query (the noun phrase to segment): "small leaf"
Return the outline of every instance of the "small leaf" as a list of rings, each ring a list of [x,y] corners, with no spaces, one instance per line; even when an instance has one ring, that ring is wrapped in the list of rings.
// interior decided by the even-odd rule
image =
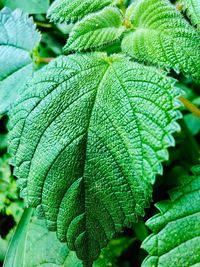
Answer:
[[[85,18],[75,25],[70,34],[67,44],[64,49],[68,51],[80,51],[95,48],[101,47],[107,44],[109,44],[119,39],[126,28],[122,26],[123,22],[123,16],[118,8],[111,7],[107,7],[101,11],[87,16]]]
[[[62,0],[55,0],[51,6],[48,11],[48,16],[52,21],[57,22],[74,22],[78,20],[91,13],[95,12],[104,8],[104,7],[112,4],[113,0]]]
[[[171,201],[162,202],[162,209],[160,209],[160,205],[158,205],[160,212],[147,221],[147,225],[154,233],[145,239],[142,246],[150,255],[145,260],[142,265],[142,267],[150,267],[154,266],[163,267],[179,267],[199,266],[200,262],[200,204],[200,165],[195,171],[195,176],[191,177],[183,177],[183,185],[171,192]]]
[[[129,14],[131,20],[132,20],[134,31],[129,33],[122,41],[122,50],[134,58],[143,61],[169,69],[173,67],[176,72],[182,71],[183,73],[191,75],[195,80],[200,80],[200,36],[197,32],[183,17],[168,0],[139,0],[134,4],[134,8],[132,8],[132,15]]]
[[[33,49],[37,46],[40,40],[40,34],[35,30],[35,26],[31,18],[24,14],[19,10],[12,12],[7,8],[0,11],[0,104],[0,114],[7,112],[10,106],[16,99],[20,91],[27,80],[31,76],[33,72],[33,63],[30,54]]]
[[[0,1],[3,5],[8,7],[12,9],[13,10],[17,8],[19,8],[26,12],[30,14],[39,14],[46,13],[47,10],[49,6],[49,0],[13,0],[0,0]]]
[[[199,29],[200,25],[200,1],[198,0],[179,0],[178,3],[183,6],[183,10],[185,10],[186,11],[189,18],[190,18],[193,25],[197,25]]]
[[[168,157],[166,148],[174,143],[171,133],[178,129],[176,121],[180,114],[177,110],[176,98],[178,93],[173,86],[172,80],[154,68],[137,64],[122,55],[114,55],[110,57],[103,53],[93,53],[91,54],[80,54],[60,57],[41,70],[37,72],[13,110],[10,122],[11,126],[9,151],[13,156],[12,162],[15,166],[15,174],[19,178],[18,182],[28,204],[35,207],[46,219],[48,228],[57,232],[58,238],[62,241],[67,241],[69,249],[76,251],[78,256],[88,267],[99,256],[101,248],[105,247],[108,241],[125,226],[130,226],[135,222],[138,215],[143,215],[151,197],[152,184],[155,180],[155,175],[162,172],[161,162]]]

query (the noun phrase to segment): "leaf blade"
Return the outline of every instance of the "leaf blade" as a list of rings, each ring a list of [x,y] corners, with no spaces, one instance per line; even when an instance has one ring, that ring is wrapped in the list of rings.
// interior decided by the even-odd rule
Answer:
[[[59,21],[60,22],[74,22],[78,20],[91,13],[95,12],[104,8],[104,7],[112,4],[112,0],[77,0],[73,1],[69,0],[56,0],[51,6],[48,11],[47,17],[51,19],[51,20],[55,22]]]
[[[0,29],[1,33],[0,38],[0,94],[1,105],[0,112],[2,114],[7,112],[9,108],[12,103],[17,97],[27,78],[31,76],[33,72],[33,65],[30,53],[40,41],[40,35],[35,29],[32,19],[28,18],[28,16],[22,13],[22,11],[18,10],[11,12],[11,10],[7,8],[3,8],[0,13]],[[13,34],[13,30],[15,30],[16,34]]]
[[[197,25],[199,29],[200,25],[200,4],[198,0],[181,0],[177,2],[181,4],[179,5],[183,5],[183,9],[187,12],[188,17],[190,18],[193,25]]]
[[[59,239],[67,242],[69,249],[76,250],[78,256],[90,266],[110,239],[124,227],[132,225],[138,215],[143,215],[144,209],[148,204],[151,197],[152,185],[156,174],[162,171],[161,163],[167,156],[166,148],[174,143],[171,135],[177,128],[175,121],[179,116],[175,102],[178,92],[173,88],[172,81],[162,73],[153,68],[146,67],[130,61],[122,55],[118,55],[108,58],[106,54],[98,53],[82,55],[73,55],[66,57],[61,57],[51,63],[35,75],[18,104],[11,120],[13,127],[10,134],[10,151],[14,156],[12,162],[15,166],[15,173],[19,178],[19,183],[29,205],[34,206],[46,217],[48,229],[57,231]]]
[[[143,262],[142,266],[152,266],[151,263],[155,266],[194,266],[200,262],[199,253],[200,246],[199,245],[199,235],[200,215],[198,203],[199,203],[200,178],[199,174],[199,165],[194,174],[196,175],[189,177],[183,177],[183,184],[171,193],[171,201],[163,201],[160,209],[160,204],[157,206],[160,211],[160,213],[154,216],[147,221],[147,225],[154,232],[148,238],[143,241],[142,248],[144,249],[150,254]]]
[[[65,47],[64,48],[65,51],[80,51],[97,48],[102,47],[111,43],[118,40],[126,29],[123,25],[123,17],[119,9],[112,7],[108,7],[100,11],[91,15],[87,16],[74,26],[74,27],[70,33],[69,38]]]
[[[199,44],[200,38],[197,32],[183,17],[168,0],[161,0],[157,1],[151,0],[146,1],[140,0],[134,4],[130,18],[131,19],[135,30],[127,35],[122,42],[122,50],[137,60],[142,61],[168,69],[172,68],[178,72],[182,72],[187,75],[191,75],[197,82],[200,78],[199,65],[200,67],[200,51]]]
[[[8,267],[12,266],[15,267],[20,266],[24,266],[23,260],[24,258],[24,249],[26,241],[26,235],[28,227],[28,225],[32,215],[32,210],[30,207],[29,209],[25,209],[25,210],[20,221],[18,226],[9,245],[8,250],[6,254],[5,259],[3,266],[4,267]]]

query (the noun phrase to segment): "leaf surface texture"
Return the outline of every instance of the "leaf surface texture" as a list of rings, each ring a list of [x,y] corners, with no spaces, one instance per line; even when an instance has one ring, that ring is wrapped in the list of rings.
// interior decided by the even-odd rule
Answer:
[[[38,212],[46,217],[48,229],[57,231],[58,238],[62,241],[67,241],[69,249],[76,251],[79,258],[83,260],[89,267],[98,256],[100,251],[115,234],[121,231],[123,227],[132,225],[138,215],[143,215],[151,197],[152,186],[156,173],[162,173],[161,161],[166,160],[168,156],[166,148],[174,144],[171,134],[179,128],[175,120],[179,117],[177,97],[179,93],[173,86],[172,80],[166,76],[164,72],[132,62],[121,54],[110,57],[103,53],[91,53],[93,54],[63,56],[53,61],[41,71],[37,72],[14,109],[10,124],[11,131],[9,145],[15,167],[15,174],[28,204],[37,208]]]
[[[111,5],[113,1],[111,0],[60,0],[55,0],[51,6],[48,11],[48,16],[52,21],[67,22],[74,22],[78,20],[91,13],[98,11],[102,9],[106,6]]]
[[[179,2],[182,6],[183,4],[183,9],[186,10],[187,13],[189,18],[190,18],[193,24],[198,26],[199,29],[200,25],[200,1],[198,0],[180,0]]]
[[[119,9],[114,7],[108,7],[100,11],[89,15],[75,25],[70,34],[67,44],[64,49],[68,51],[79,51],[101,47],[107,44],[109,44],[119,39],[126,28],[123,25],[123,17]]]
[[[134,30],[125,37],[122,42],[122,50],[137,60],[146,62],[157,65],[161,67],[165,67],[168,69],[172,68],[178,72],[181,71],[186,74],[192,75],[195,80],[200,80],[200,36],[196,30],[196,29],[191,26],[168,0],[140,0],[135,3],[131,9],[132,13],[130,16]]]

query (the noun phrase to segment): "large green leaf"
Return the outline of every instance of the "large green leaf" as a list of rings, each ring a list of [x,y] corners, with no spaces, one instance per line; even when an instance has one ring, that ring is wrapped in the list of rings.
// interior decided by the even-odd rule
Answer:
[[[16,99],[18,95],[20,90],[23,86],[27,80],[33,73],[33,63],[31,57],[31,52],[38,44],[40,40],[40,34],[35,30],[35,26],[31,18],[24,14],[19,10],[12,12],[7,8],[5,8],[0,11],[0,114],[8,111],[9,107]]]
[[[132,11],[130,18],[132,22],[134,30],[127,35],[123,40],[122,45],[122,50],[130,55],[134,58],[146,62],[155,64],[162,67],[173,68],[177,71],[181,71],[187,74],[192,75],[195,79],[200,80],[200,36],[195,29],[191,26],[168,0],[138,0],[128,12]]]
[[[191,266],[196,267],[200,265],[200,188],[200,166],[194,169],[195,176],[183,178],[183,185],[170,193],[171,201],[164,201],[156,205],[161,212],[147,221],[147,226],[154,232],[143,243],[142,247],[150,254],[142,264],[143,267],[150,267],[154,266],[163,267],[187,267]]]
[[[19,8],[26,12],[30,14],[37,14],[46,13],[47,10],[49,6],[49,0],[0,0],[0,4],[1,2],[3,5],[8,7],[14,10],[14,9]]]
[[[105,45],[113,42],[120,38],[122,34],[126,29],[123,25],[123,18],[122,14],[118,8],[112,7],[108,7],[96,13],[86,16],[85,18],[75,25],[71,32],[66,46],[65,45],[65,50],[79,51],[84,50],[101,47]]]
[[[168,158],[166,147],[175,143],[171,133],[179,128],[175,121],[180,113],[176,110],[180,103],[175,100],[178,93],[173,86],[173,82],[161,72],[153,68],[137,64],[122,55],[116,55],[109,57],[103,53],[63,56],[57,59],[35,74],[34,78],[27,88],[13,111],[11,120],[10,149],[15,167],[15,173],[27,203],[31,206],[38,207],[38,211],[46,217],[48,229],[57,231],[58,238],[62,241],[67,241],[69,249],[76,251],[79,258],[83,260],[87,266],[91,266],[92,261],[98,257],[101,248],[105,246],[110,239],[125,226],[131,226],[138,215],[143,215],[151,197],[152,186],[156,173],[162,173],[161,161]]]
[[[102,9],[106,6],[112,4],[113,0],[62,0],[55,0],[51,6],[48,11],[48,16],[51,20],[57,22],[55,21],[64,22],[62,21],[69,22],[73,22],[78,20],[91,13]]]
[[[200,1],[198,0],[180,0],[177,2],[181,4],[182,6],[183,4],[183,9],[187,11],[188,16],[191,20],[193,24],[198,26],[199,28],[200,26]]]

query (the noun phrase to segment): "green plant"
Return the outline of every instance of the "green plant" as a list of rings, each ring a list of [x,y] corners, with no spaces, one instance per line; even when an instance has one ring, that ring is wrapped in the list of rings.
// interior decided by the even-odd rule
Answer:
[[[156,206],[159,209],[160,213],[149,219],[147,222],[148,227],[150,227],[153,232],[143,243],[143,248],[149,252],[150,256],[143,262],[142,266],[187,266],[198,265],[200,260],[200,250],[199,239],[200,225],[199,214],[200,210],[199,206],[200,198],[199,190],[200,186],[200,168],[195,167],[193,171],[196,176],[190,176],[182,177],[180,187],[170,192],[171,201],[165,201],[157,203]]]
[[[18,222],[22,214],[22,212],[23,206],[22,201],[19,200],[18,193],[16,185],[16,182],[11,174],[11,172],[9,164],[9,157],[6,153],[1,159],[0,157],[0,213],[4,213],[8,215],[13,215],[14,219],[16,223]]]
[[[71,250],[75,251],[78,258],[72,260],[79,266],[106,266],[109,260],[111,267],[117,265],[116,259],[126,248],[110,258],[106,251],[106,262],[100,264],[98,259],[102,249],[126,227],[136,229],[137,218],[145,215],[145,209],[149,206],[157,173],[163,175],[162,161],[169,161],[168,147],[175,146],[175,141],[172,133],[181,131],[177,120],[182,118],[181,110],[181,102],[192,112],[191,116],[199,116],[199,110],[189,99],[196,100],[198,95],[195,90],[187,90],[190,85],[196,88],[200,81],[200,41],[198,12],[199,8],[198,1],[180,1],[176,5],[167,0],[138,0],[134,1],[114,0],[55,0],[48,11],[47,17],[56,23],[71,23],[71,27],[65,28],[68,36],[63,55],[53,60],[39,42],[41,38],[30,18],[18,10],[13,12],[4,8],[0,14],[0,25],[3,33],[0,39],[2,54],[0,62],[6,62],[2,69],[0,98],[4,103],[1,113],[9,115],[9,152],[12,157],[11,163],[15,166],[14,171],[26,205],[36,209],[36,215],[45,219],[48,231],[41,221],[43,230],[51,241],[59,251],[59,259],[53,256],[57,267]],[[26,245],[32,247],[32,219],[32,210],[27,210],[11,243],[5,263],[5,267],[10,267],[10,261],[14,257],[13,267],[26,266],[31,267],[39,263],[34,260],[30,263]],[[184,134],[190,141],[187,153],[192,155],[184,169],[178,169],[178,176],[188,171],[191,166],[199,163],[199,148],[194,137],[199,131],[200,127],[194,127],[189,119],[184,116],[184,120],[180,120]],[[159,258],[163,252],[157,252],[160,248],[152,247],[157,239],[158,233],[147,247],[149,237],[142,245],[152,256],[142,264],[150,266],[163,266]],[[198,255],[190,262],[177,260],[172,262],[166,260],[164,266],[184,266],[199,263]],[[154,223],[154,218],[159,218],[160,228],[164,226],[165,216],[157,216],[149,220]],[[44,20],[37,25],[48,28],[55,27]],[[174,209],[178,211],[178,199],[180,193],[176,193]],[[59,240],[66,243],[67,247],[56,240],[54,232],[49,234],[48,230],[55,232]],[[41,259],[50,267],[49,255]],[[181,199],[181,210],[188,210]],[[183,95],[185,90],[187,98],[189,91],[193,92],[187,100]],[[22,245],[13,251],[19,239]],[[13,84],[17,78],[18,83],[13,91]],[[30,243],[24,244],[26,234]],[[41,53],[46,53],[48,57],[42,58]],[[184,185],[177,192],[186,190]],[[196,218],[199,224],[200,218],[197,213]],[[165,212],[168,205],[162,205]],[[55,54],[60,50],[53,48]],[[56,24],[59,29],[64,25]],[[17,35],[13,31],[15,24]],[[59,37],[63,37],[63,33],[59,32]],[[191,187],[194,181],[190,177]],[[41,63],[49,63],[46,67]],[[171,173],[176,171],[171,167]],[[46,245],[40,244],[45,249]],[[176,231],[180,231],[177,225]],[[198,233],[194,232],[195,238]],[[168,245],[166,240],[164,246]]]

